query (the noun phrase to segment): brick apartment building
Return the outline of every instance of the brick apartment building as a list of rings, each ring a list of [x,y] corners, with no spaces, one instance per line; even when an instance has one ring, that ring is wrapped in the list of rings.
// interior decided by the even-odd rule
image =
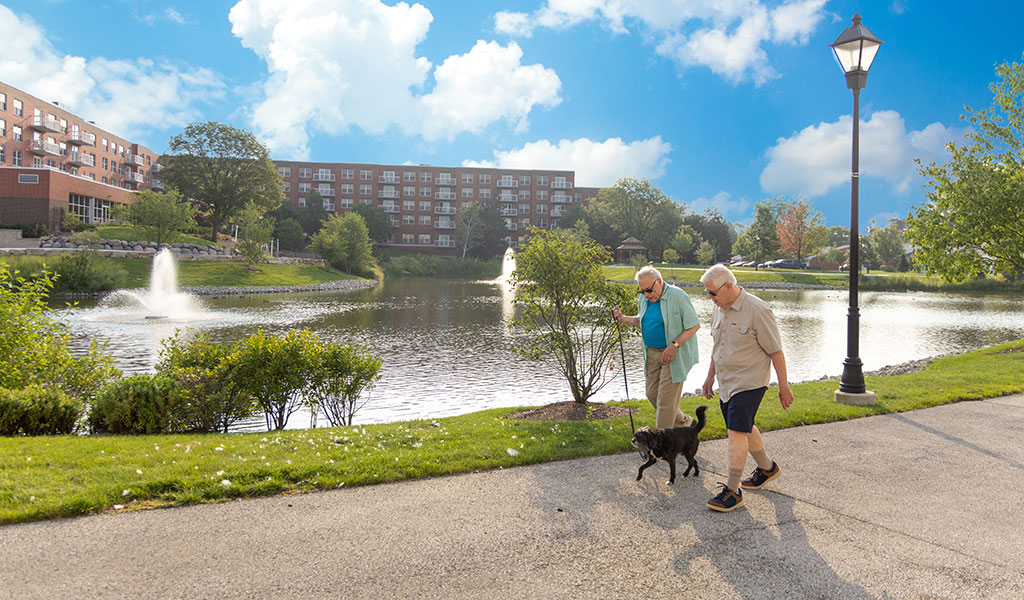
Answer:
[[[111,205],[132,203],[133,192],[145,189],[163,190],[159,175],[158,154],[144,147],[96,127],[95,123],[73,114],[63,105],[42,100],[0,81],[0,224],[9,225],[42,221],[52,230],[56,229],[66,211],[74,213],[87,223],[106,222]]]
[[[324,207],[329,213],[343,213],[358,203],[378,205],[391,215],[396,230],[386,246],[415,251],[442,254],[456,254],[455,228],[458,210],[473,201],[495,199],[500,203],[509,245],[519,247],[530,225],[543,229],[553,229],[567,206],[597,196],[597,188],[580,188],[575,186],[574,171],[484,168],[284,161],[274,161],[284,181],[285,198],[297,207],[304,208],[310,191],[317,191],[323,199]]]

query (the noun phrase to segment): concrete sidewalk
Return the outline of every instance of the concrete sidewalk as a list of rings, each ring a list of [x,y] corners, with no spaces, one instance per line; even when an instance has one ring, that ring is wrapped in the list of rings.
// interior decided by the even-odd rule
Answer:
[[[634,481],[639,460],[635,453],[355,489],[182,508],[97,516],[0,528],[0,598],[276,598],[697,598],[945,598],[1024,599],[1024,394],[838,423],[794,428],[766,434],[767,448],[784,473],[763,491],[745,493],[746,508],[720,515],[704,506],[726,474],[724,439],[703,443],[698,454],[702,474],[666,486],[667,465],[649,468],[642,483]]]

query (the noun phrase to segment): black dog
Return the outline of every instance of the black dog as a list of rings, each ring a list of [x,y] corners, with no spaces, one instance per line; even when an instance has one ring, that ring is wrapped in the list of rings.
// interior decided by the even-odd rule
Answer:
[[[643,427],[636,431],[632,439],[632,445],[639,450],[648,453],[648,460],[638,468],[637,482],[641,480],[643,471],[656,463],[659,457],[668,462],[670,469],[670,477],[668,483],[673,484],[675,480],[676,470],[675,462],[678,455],[683,454],[687,460],[688,465],[682,476],[687,477],[692,467],[695,476],[699,475],[699,467],[695,459],[695,455],[699,445],[699,433],[705,424],[705,416],[706,406],[701,406],[696,409],[697,421],[694,425],[687,427],[680,427],[661,430],[652,430],[647,427]]]

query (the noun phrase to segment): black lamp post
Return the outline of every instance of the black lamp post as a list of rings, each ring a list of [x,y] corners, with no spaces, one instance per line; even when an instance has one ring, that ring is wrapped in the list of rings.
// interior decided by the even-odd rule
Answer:
[[[866,83],[869,68],[882,42],[862,24],[860,14],[855,14],[849,27],[830,45],[846,75],[847,85],[853,92],[853,112],[850,239],[848,332],[847,356],[845,360],[838,397],[853,395],[871,395],[870,403],[874,404],[874,395],[866,391],[859,350],[859,318],[858,295],[859,260],[858,205],[859,165],[859,93]]]

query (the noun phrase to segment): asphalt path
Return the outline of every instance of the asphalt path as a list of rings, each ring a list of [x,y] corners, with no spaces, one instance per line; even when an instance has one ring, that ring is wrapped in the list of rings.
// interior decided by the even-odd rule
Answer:
[[[703,442],[697,455],[702,474],[667,485],[667,466],[661,462],[636,483],[637,454],[632,453],[352,489],[170,509],[132,512],[0,527],[0,599],[352,598],[655,598],[1024,599],[1024,394],[823,425],[798,427],[765,434],[767,448],[784,472],[763,490],[744,493],[746,507],[723,515],[704,506],[725,476],[726,441]]]

